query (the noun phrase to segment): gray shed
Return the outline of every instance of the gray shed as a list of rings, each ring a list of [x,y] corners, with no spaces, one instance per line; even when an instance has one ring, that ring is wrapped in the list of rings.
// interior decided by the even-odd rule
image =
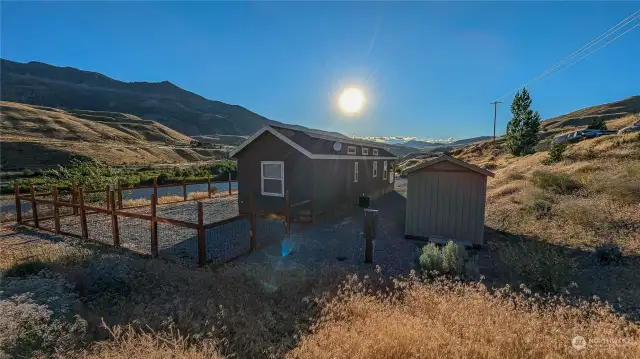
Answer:
[[[408,186],[405,227],[405,237],[415,239],[429,239],[435,241],[446,239],[450,239],[472,245],[477,247],[483,245],[484,219],[487,176],[495,176],[492,172],[447,155],[443,155],[405,170],[408,176]]]

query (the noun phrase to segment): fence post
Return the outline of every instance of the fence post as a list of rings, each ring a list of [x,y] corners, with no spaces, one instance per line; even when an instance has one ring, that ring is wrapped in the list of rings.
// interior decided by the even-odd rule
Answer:
[[[35,228],[39,228],[37,205],[35,198],[35,193],[34,186],[35,185],[31,184],[29,185],[31,201],[34,224]]]
[[[207,184],[208,198],[212,198],[212,191],[211,184],[211,180],[210,176],[207,180]]]
[[[110,208],[111,203],[110,202],[110,192],[112,189],[110,185],[107,185],[106,188],[105,195],[106,203],[106,207],[108,211]]]
[[[365,247],[365,258],[364,263],[372,263],[373,257],[373,233],[374,217],[377,216],[377,211],[373,211],[365,209],[364,212],[364,225]]]
[[[71,188],[71,201],[72,205],[74,205],[76,205],[78,201],[77,196],[77,190],[75,182],[73,182]],[[78,215],[78,209],[74,206],[72,208],[72,210],[74,215]]]
[[[118,220],[116,208],[115,203],[115,196],[114,191],[110,191],[109,201],[110,203],[111,225],[112,229],[113,243],[114,247],[120,247],[119,229],[118,224]]]
[[[198,258],[200,267],[206,265],[206,250],[205,235],[203,213],[203,202],[197,202],[198,222]]]
[[[182,185],[183,187],[183,200],[186,201],[187,201],[188,196],[187,195],[187,188],[186,181],[183,181]]]
[[[158,248],[157,227],[156,217],[157,215],[157,197],[154,195],[152,195],[151,200],[151,254],[153,258],[158,258]]]
[[[158,183],[157,178],[154,178],[153,187],[153,194],[156,198],[156,202],[158,198]]]
[[[118,209],[121,210],[122,210],[123,205],[122,188],[120,179],[117,180],[118,196]]]
[[[288,236],[290,233],[290,211],[289,196],[289,192],[287,189],[285,192],[285,236]]]
[[[231,177],[231,172],[229,172],[228,175],[228,194],[231,195],[232,193],[231,182],[232,184]]]
[[[83,187],[79,187],[79,194],[80,216],[80,221],[82,233],[82,239],[88,239],[88,232],[86,214],[84,196],[84,191]]]
[[[253,192],[250,192],[250,250],[253,251],[257,248],[256,235],[256,215],[254,205],[254,199]]]
[[[16,212],[16,220],[18,224],[22,224],[22,214],[21,201],[19,197],[20,193],[20,189],[19,185],[15,184],[14,185],[15,200]]]
[[[52,194],[54,205],[53,203],[54,219],[54,225],[55,233],[58,234],[60,233],[60,227],[59,206],[59,199],[57,186],[53,185],[52,188]]]

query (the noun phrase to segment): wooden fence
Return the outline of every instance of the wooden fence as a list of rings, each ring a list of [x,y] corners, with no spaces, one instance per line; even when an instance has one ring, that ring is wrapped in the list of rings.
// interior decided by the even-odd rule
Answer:
[[[70,201],[62,201],[58,190],[54,185],[51,192],[36,194],[32,184],[28,195],[21,195],[16,185],[15,192],[15,198],[17,211],[16,218],[18,224],[31,225],[36,228],[57,234],[61,234],[116,247],[121,247],[121,236],[119,222],[125,219],[133,219],[148,222],[147,227],[150,233],[148,240],[148,250],[126,248],[140,254],[149,255],[154,258],[159,257],[158,232],[158,223],[164,224],[196,231],[198,264],[202,266],[208,262],[208,251],[205,231],[213,229],[247,219],[249,220],[249,240],[247,249],[229,258],[225,258],[224,263],[273,243],[273,241],[258,245],[257,238],[257,217],[265,215],[255,210],[254,205],[253,194],[250,195],[250,213],[241,214],[216,222],[205,224],[204,218],[204,202],[197,202],[197,223],[157,216],[157,209],[158,203],[157,190],[160,186],[155,183],[153,187],[155,193],[151,195],[150,214],[135,213],[124,210],[120,200],[123,188],[114,189],[110,187],[106,194],[106,203],[104,207],[85,203],[85,197],[87,193],[98,193],[103,191],[85,191],[83,187],[71,192]],[[101,232],[102,240],[98,240],[89,235],[88,214],[102,214],[110,219],[110,233]],[[312,199],[289,205],[288,192],[285,196],[285,216],[283,220],[284,226],[282,237],[276,236],[279,241],[291,233],[291,209],[306,205],[310,206],[311,223],[314,224],[313,205]],[[79,217],[80,233],[72,233],[61,229],[61,217]],[[23,218],[21,208],[21,201],[27,201],[31,203],[32,215],[29,219]],[[38,209],[39,204],[53,207],[51,216],[40,216]],[[48,228],[40,224],[53,218],[53,228]],[[63,209],[68,209],[66,216],[60,213]],[[104,242],[105,235],[110,238],[109,243]],[[38,198],[50,195],[52,199]],[[209,185],[209,196],[212,189]]]

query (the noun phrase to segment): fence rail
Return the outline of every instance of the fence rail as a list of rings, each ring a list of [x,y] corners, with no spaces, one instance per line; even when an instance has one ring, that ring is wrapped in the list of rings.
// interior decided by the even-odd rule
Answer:
[[[198,264],[202,266],[209,262],[224,263],[283,239],[290,234],[292,214],[291,209],[306,205],[310,207],[311,223],[313,223],[313,200],[306,200],[290,205],[288,190],[285,195],[284,207],[285,219],[261,219],[261,227],[268,234],[257,239],[257,219],[260,215],[254,206],[254,195],[250,194],[250,213],[244,213],[211,223],[204,223],[203,202],[197,202],[197,223],[157,216],[158,197],[155,193],[151,195],[150,214],[145,214],[126,211],[121,208],[121,192],[124,188],[115,189],[111,186],[105,190],[105,206],[85,203],[86,193],[99,193],[103,191],[85,191],[82,187],[72,190],[71,202],[63,201],[57,188],[53,186],[50,194],[52,199],[38,198],[31,184],[29,195],[20,195],[16,185],[15,196],[17,212],[16,219],[19,224],[28,225],[57,234],[67,235],[85,240],[127,249],[137,253],[148,255],[155,258],[165,253],[181,253],[197,259]],[[28,201],[32,204],[31,218],[22,218],[21,201]],[[160,244],[159,238],[158,223],[163,225],[164,236]],[[39,207],[46,210],[39,214]],[[211,197],[210,180],[209,185],[209,197]]]

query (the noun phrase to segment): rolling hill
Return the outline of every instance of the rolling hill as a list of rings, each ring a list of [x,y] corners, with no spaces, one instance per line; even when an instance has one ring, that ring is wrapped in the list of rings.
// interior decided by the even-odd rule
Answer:
[[[1,163],[3,169],[50,167],[68,163],[73,157],[89,157],[101,160],[109,164],[158,164],[208,161],[226,156],[221,150],[186,147],[192,139],[156,122],[141,119],[129,114],[80,110],[68,110],[6,102],[0,102],[0,117]]]
[[[224,134],[247,135],[272,121],[242,107],[208,99],[183,89],[167,81],[157,83],[147,82],[122,82],[95,72],[85,71],[70,67],[60,67],[38,62],[20,63],[0,58],[1,77],[0,82],[2,100],[65,109],[84,109],[94,111],[118,112],[131,114],[146,120],[153,120],[186,135],[203,135],[220,133]]]
[[[637,113],[640,113],[640,96],[632,96],[619,101],[589,107],[582,109],[563,115],[545,120],[541,124],[542,130],[560,129],[565,127],[582,126],[589,125],[594,119],[601,118],[607,121],[612,120]]]

